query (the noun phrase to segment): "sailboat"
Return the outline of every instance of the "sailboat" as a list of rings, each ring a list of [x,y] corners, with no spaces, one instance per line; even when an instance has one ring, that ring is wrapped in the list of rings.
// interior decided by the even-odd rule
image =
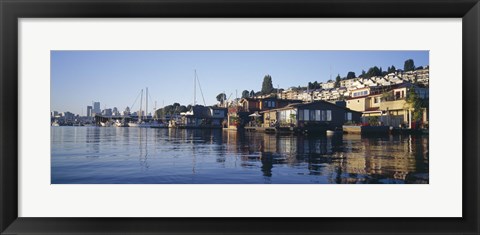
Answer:
[[[143,88],[141,91],[140,108],[138,112],[138,121],[136,122],[132,122],[132,121],[128,123],[128,126],[131,127],[140,127],[142,123],[142,109],[143,93]]]
[[[131,122],[127,124],[131,127],[140,127],[144,128],[155,127],[159,128],[162,124],[157,122],[156,120],[153,122],[149,122],[148,119],[148,86],[146,89],[146,98],[145,107],[146,105],[145,112],[146,112],[145,116],[145,120],[142,120],[142,116],[143,112],[142,108],[143,96],[143,88],[141,91],[140,108],[138,116],[139,117],[137,122]]]
[[[159,122],[158,119],[156,108],[156,103],[155,101],[154,113],[153,120],[154,118],[153,122],[152,122],[150,127],[153,128],[163,128],[168,127],[163,123]]]
[[[183,123],[178,127],[183,128],[202,128],[203,124],[205,120],[199,117],[203,116],[202,114],[203,110],[206,106],[206,103],[204,98],[202,89],[200,84],[200,80],[198,78],[196,70],[194,70],[193,97],[193,103],[190,110],[186,112],[181,114],[185,118]],[[197,104],[196,94],[197,92],[197,82],[202,96],[204,107],[200,107],[196,108]],[[198,113],[195,112],[200,112]]]

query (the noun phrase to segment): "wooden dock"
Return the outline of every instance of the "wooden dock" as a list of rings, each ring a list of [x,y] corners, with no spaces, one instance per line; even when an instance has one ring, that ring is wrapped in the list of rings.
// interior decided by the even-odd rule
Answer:
[[[264,132],[267,133],[276,133],[277,131],[278,130],[274,127],[246,127],[244,129],[247,131]]]
[[[389,134],[390,132],[390,127],[388,126],[354,126],[344,125],[343,128],[343,132],[357,134]]]

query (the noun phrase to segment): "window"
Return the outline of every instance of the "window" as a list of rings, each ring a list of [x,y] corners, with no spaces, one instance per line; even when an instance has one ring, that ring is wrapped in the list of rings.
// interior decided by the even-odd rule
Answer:
[[[351,121],[352,119],[352,113],[351,112],[347,112],[346,115],[346,119],[347,121]]]
[[[316,120],[315,118],[316,121],[321,121],[321,110],[315,110],[315,116]]]
[[[284,121],[285,119],[285,111],[282,111],[278,112],[278,118],[277,119],[281,121]]]
[[[400,99],[401,93],[399,92],[395,92],[395,97],[396,99]]]
[[[321,110],[321,121],[325,121],[326,119],[326,110]]]
[[[275,101],[270,102],[272,103],[272,106],[270,107],[274,108],[276,105],[275,106]]]
[[[310,120],[315,121],[316,119],[316,114],[315,110],[311,110],[310,115]]]
[[[305,121],[309,121],[310,120],[309,117],[309,111],[310,110],[306,109],[304,111],[304,119]]]
[[[331,121],[332,119],[332,115],[331,110],[328,110],[326,111],[327,115],[326,121],[327,119],[327,121]]]
[[[298,117],[300,121],[303,121],[304,119],[303,114],[304,114],[303,110],[299,110],[299,117]]]

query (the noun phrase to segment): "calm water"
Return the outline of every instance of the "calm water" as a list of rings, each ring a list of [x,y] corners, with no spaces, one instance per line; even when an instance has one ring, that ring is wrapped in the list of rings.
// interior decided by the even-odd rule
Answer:
[[[265,184],[312,184],[369,183],[375,184],[390,183],[428,183],[429,161],[428,136],[395,136],[363,137],[359,135],[319,136],[275,135],[259,133],[238,133],[234,131],[218,130],[194,130],[84,127],[51,127],[51,147],[52,151],[51,166],[51,180],[53,184]]]

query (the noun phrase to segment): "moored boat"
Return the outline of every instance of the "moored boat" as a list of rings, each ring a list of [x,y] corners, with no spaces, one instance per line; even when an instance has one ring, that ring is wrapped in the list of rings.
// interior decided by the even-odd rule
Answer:
[[[127,127],[129,126],[128,123],[123,122],[119,120],[116,120],[114,124],[116,128],[117,127]]]
[[[109,121],[105,121],[107,122],[100,122],[100,125],[103,127],[111,127],[112,125],[113,124]]]

